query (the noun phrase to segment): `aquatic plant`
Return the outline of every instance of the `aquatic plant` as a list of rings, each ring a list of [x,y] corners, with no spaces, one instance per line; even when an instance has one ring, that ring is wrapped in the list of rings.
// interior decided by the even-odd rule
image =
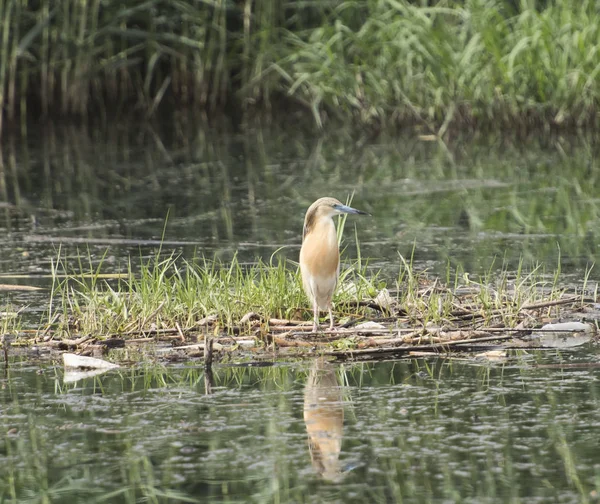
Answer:
[[[382,2],[346,3],[338,5],[335,22],[314,30],[306,37],[290,34],[290,42],[295,50],[278,64],[289,85],[288,93],[309,102],[316,114],[321,109],[340,115],[352,114],[362,121],[387,121],[391,119],[422,124],[431,133],[442,135],[451,123],[487,123],[491,118],[497,123],[525,125],[531,121],[558,125],[567,122],[580,125],[594,120],[599,96],[595,77],[600,69],[589,50],[598,47],[600,15],[593,2],[582,2],[576,5],[565,1],[550,2],[545,8],[534,2],[521,2],[515,7],[513,3],[496,0],[476,0],[452,5],[420,6],[407,2]],[[364,22],[357,24],[357,12],[361,12]]]
[[[59,326],[69,334],[76,319],[77,330],[98,334],[117,333],[140,334],[146,331],[179,327],[184,331],[202,325],[228,328],[239,327],[240,321],[249,314],[246,321],[295,318],[304,311],[310,311],[301,288],[298,272],[282,260],[274,260],[270,265],[260,262],[246,266],[234,258],[229,264],[204,258],[190,261],[181,260],[173,254],[164,257],[159,254],[152,260],[145,261],[136,272],[130,264],[123,278],[103,280],[98,278],[103,264],[85,269],[82,263],[77,264],[78,272],[74,270],[54,282],[47,321],[53,324],[57,321],[54,314],[59,312]],[[343,273],[342,282],[355,281],[356,288],[341,291],[338,300],[342,306],[359,296],[376,293],[376,289],[364,265],[362,269],[350,268]],[[63,271],[70,266],[61,258],[55,267]]]
[[[5,0],[0,6],[0,120],[25,123],[30,112],[47,116],[79,116],[120,114],[134,109],[151,116],[163,103],[212,110],[231,104],[268,110],[277,106],[276,97],[306,108],[319,126],[327,116],[352,117],[364,124],[384,122],[418,123],[430,134],[443,135],[451,124],[511,124],[574,125],[595,124],[600,91],[597,83],[600,16],[594,2],[558,0],[544,4],[532,1],[472,0],[465,2],[442,2],[432,6],[404,0],[382,2],[378,0],[307,2],[295,0],[250,2],[147,0],[143,2],[52,0]]]
[[[361,260],[344,266],[334,304],[334,313],[338,325],[349,328],[347,332],[311,336],[307,342],[300,337],[310,328],[310,308],[301,288],[297,264],[283,260],[245,265],[235,259],[227,264],[203,258],[186,261],[172,254],[164,256],[158,251],[154,259],[144,262],[137,271],[131,265],[121,274],[106,278],[99,276],[103,265],[84,267],[80,261],[75,269],[62,257],[54,264],[56,273],[46,320],[42,322],[40,330],[57,344],[76,347],[92,339],[122,338],[135,340],[146,337],[193,343],[208,336],[225,337],[225,345],[256,345],[258,341],[285,347],[326,347],[332,342],[333,355],[342,355],[366,347],[405,344],[450,345],[472,337],[484,337],[491,340],[510,338],[515,327],[520,326],[517,332],[535,326],[537,318],[557,317],[562,307],[573,309],[584,306],[584,300],[591,299],[586,284],[581,289],[568,291],[559,285],[560,269],[548,274],[540,264],[528,269],[522,264],[516,272],[505,269],[475,280],[460,269],[448,268],[445,282],[415,269],[411,259],[400,258],[397,280],[391,280]],[[376,321],[374,325],[362,327],[356,325],[365,321]],[[297,331],[296,340],[287,340],[285,336]],[[193,351],[205,348],[192,345]],[[247,337],[233,340],[229,336]]]

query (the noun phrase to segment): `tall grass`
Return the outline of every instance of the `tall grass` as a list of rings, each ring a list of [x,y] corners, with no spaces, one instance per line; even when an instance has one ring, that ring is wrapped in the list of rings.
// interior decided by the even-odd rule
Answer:
[[[178,104],[200,107],[215,107],[237,99],[234,94],[242,87],[248,87],[243,100],[259,98],[266,91],[262,83],[249,83],[278,57],[279,29],[291,22],[295,27],[303,24],[305,6],[301,2],[268,0],[264,2],[212,0],[171,1],[167,0],[107,0],[68,0],[57,2],[50,0],[5,0],[0,7],[0,105],[8,119],[14,119],[18,109],[24,121],[30,103],[41,114],[86,116],[91,110],[115,112],[136,109],[152,114],[167,94],[173,97]],[[316,23],[321,20],[323,8],[314,3],[309,13]]]
[[[240,322],[247,314],[253,313],[267,328],[270,319],[301,319],[311,314],[302,289],[298,270],[282,260],[245,266],[235,258],[229,263],[205,259],[182,261],[172,254],[165,257],[160,254],[134,269],[130,264],[122,279],[105,281],[99,277],[103,264],[93,264],[91,257],[74,265],[60,255],[52,271],[71,273],[54,281],[47,321],[53,325],[56,321],[61,329],[68,333],[74,318],[82,331],[96,334],[123,333],[137,334],[150,330],[170,329],[178,326],[184,330],[210,325],[216,332],[237,330],[247,332],[250,328],[248,323]],[[368,275],[364,266],[355,265],[345,271],[340,280],[342,287],[337,298],[339,304],[338,311],[345,314],[347,302],[355,304],[350,313],[360,316],[367,310],[356,306],[356,299],[375,294],[376,275]]]
[[[245,265],[235,259],[228,263],[204,259],[184,261],[173,254],[165,256],[158,254],[135,269],[130,264],[126,272],[113,279],[100,275],[104,265],[94,263],[91,256],[74,264],[61,254],[53,265],[54,277],[46,319],[42,321],[41,327],[55,329],[58,335],[69,336],[78,333],[100,336],[119,334],[135,337],[149,331],[210,331],[214,333],[255,334],[257,330],[268,331],[275,319],[290,319],[294,325],[304,319],[309,323],[312,313],[301,286],[297,264],[282,260]],[[391,315],[412,327],[424,327],[430,325],[453,327],[461,320],[456,318],[457,308],[461,313],[476,314],[483,326],[500,323],[505,327],[513,327],[521,320],[520,313],[523,306],[560,299],[567,291],[558,285],[560,268],[550,273],[540,264],[528,269],[522,262],[516,272],[510,272],[505,266],[500,273],[485,275],[478,280],[472,279],[460,268],[453,269],[449,264],[445,277],[447,285],[414,267],[411,259],[400,257],[396,279],[385,277],[381,272],[370,268],[360,259],[343,268],[334,302],[334,313],[338,321],[349,320],[361,321]],[[376,300],[386,287],[391,290],[390,305],[372,312],[368,304],[356,302]],[[579,297],[584,295],[583,288],[576,287],[574,291]],[[16,327],[12,327],[9,333],[16,333]]]
[[[399,1],[380,2],[373,0],[361,4],[365,22],[357,26],[355,22],[355,3],[340,3],[335,22],[312,31],[309,36],[288,33],[288,43],[295,49],[278,65],[287,82],[289,94],[302,97],[316,108],[330,110],[343,115],[350,113],[364,121],[394,119],[423,122],[434,132],[443,132],[452,121],[546,121],[556,124],[567,122],[582,124],[596,117],[600,89],[596,81],[600,66],[596,56],[600,42],[600,15],[594,2],[573,3],[557,0],[542,9],[533,2],[522,1],[514,10],[508,2],[497,0],[474,0],[461,3],[441,3],[434,7],[422,7]]]
[[[423,123],[431,133],[444,133],[451,124],[512,122],[581,125],[597,121],[600,32],[600,15],[593,1],[554,0],[543,5],[535,1],[469,0],[462,2],[441,2],[432,6],[404,0],[374,0],[307,2],[297,0],[228,2],[224,0],[128,0],[63,0],[5,0],[0,7],[0,119],[25,121],[29,111],[35,115],[82,116],[138,110],[150,115],[168,98],[170,103],[195,109],[255,105],[270,109],[274,95],[307,106],[319,125],[328,116],[352,117],[366,123],[386,121]]]

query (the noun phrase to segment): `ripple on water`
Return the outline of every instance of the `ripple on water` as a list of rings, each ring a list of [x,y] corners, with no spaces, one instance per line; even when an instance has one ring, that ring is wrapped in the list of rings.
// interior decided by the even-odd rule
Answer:
[[[593,369],[533,368],[531,358],[520,366],[494,367],[481,374],[483,367],[432,362],[432,375],[423,378],[413,371],[417,361],[373,364],[367,374],[363,367],[333,368],[337,376],[357,377],[362,372],[361,381],[332,393],[332,401],[320,406],[334,415],[344,407],[341,448],[337,453],[333,444],[321,444],[325,454],[339,461],[327,479],[319,475],[314,446],[309,446],[304,414],[305,382],[310,366],[279,369],[277,385],[258,369],[251,372],[262,380],[223,385],[217,372],[216,394],[207,396],[201,383],[177,380],[182,370],[172,370],[172,380],[148,386],[143,374],[131,382],[118,373],[84,381],[72,387],[56,388],[54,379],[36,374],[33,368],[17,370],[1,391],[0,421],[5,430],[17,428],[0,446],[0,464],[30,475],[40,463],[39,446],[45,446],[41,464],[53,464],[47,475],[51,486],[66,478],[87,478],[104,491],[138,484],[127,479],[131,467],[152,468],[153,480],[196,496],[209,494],[213,500],[262,496],[277,489],[280,500],[310,500],[317,496],[347,502],[358,499],[363,502],[387,502],[395,500],[434,501],[493,502],[519,499],[533,502],[559,498],[567,502],[580,501],[581,493],[595,490],[598,471],[596,444],[600,434],[600,422],[597,418],[600,390]],[[582,485],[574,488],[571,475],[576,473]],[[23,491],[34,479],[22,480]]]

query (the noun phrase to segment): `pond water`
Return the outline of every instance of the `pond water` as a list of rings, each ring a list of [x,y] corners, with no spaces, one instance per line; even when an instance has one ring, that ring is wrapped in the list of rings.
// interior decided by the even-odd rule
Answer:
[[[461,265],[473,275],[508,266],[514,269],[521,258],[527,263],[543,262],[554,268],[561,256],[564,272],[580,272],[595,259],[600,223],[598,141],[581,134],[566,138],[537,132],[525,137],[450,137],[446,143],[422,140],[414,131],[363,137],[349,129],[334,128],[318,133],[311,124],[256,124],[241,130],[224,124],[208,125],[170,118],[158,123],[117,123],[101,127],[69,126],[30,129],[26,137],[8,137],[3,140],[0,176],[0,232],[6,237],[0,244],[0,273],[48,273],[59,246],[66,255],[89,250],[96,261],[107,251],[106,266],[113,269],[130,257],[150,254],[162,239],[165,250],[230,259],[236,252],[242,261],[270,258],[274,252],[297,260],[304,212],[315,199],[328,194],[342,200],[354,194],[354,204],[374,215],[370,218],[351,218],[345,233],[346,258],[356,257],[355,227],[363,258],[367,256],[375,268],[398,264],[398,254],[413,258],[417,266],[444,274],[448,265]]]
[[[15,362],[0,381],[0,501],[37,502],[493,502],[595,502],[600,491],[599,423],[600,393],[598,356],[587,349],[539,355],[522,353],[513,355],[507,362],[493,365],[461,360],[410,360],[338,366],[319,361],[266,368],[216,368],[211,393],[207,395],[203,371],[197,367],[145,368],[115,371],[74,383],[63,383],[63,370],[51,367],[35,368]]]
[[[49,288],[52,265],[60,254],[70,267],[79,271],[81,258],[94,269],[102,261],[102,272],[109,273],[125,269],[130,258],[135,263],[156,253],[162,241],[164,253],[178,252],[187,258],[198,256],[217,257],[226,261],[236,254],[243,263],[269,259],[275,255],[297,260],[305,209],[317,198],[327,194],[343,200],[354,194],[353,205],[372,213],[372,217],[349,218],[344,241],[346,261],[357,257],[356,236],[362,257],[394,279],[401,255],[416,266],[446,278],[446,271],[461,267],[475,278],[503,268],[515,270],[521,260],[528,267],[541,263],[551,273],[560,262],[564,282],[580,282],[596,257],[600,226],[598,144],[594,136],[581,134],[568,137],[539,133],[507,136],[450,137],[446,143],[425,140],[415,131],[364,136],[343,127],[320,132],[298,120],[285,123],[255,123],[242,128],[223,122],[207,125],[181,115],[154,122],[123,122],[95,126],[51,125],[29,129],[26,136],[8,135],[2,140],[0,190],[0,274],[27,276],[6,281]],[[47,306],[47,293],[16,292],[0,301],[22,311],[26,321],[38,322]],[[598,280],[597,269],[592,269],[589,279]]]
[[[65,384],[62,368],[14,361],[0,380],[0,502],[594,502],[600,491],[598,349],[591,343],[575,351],[514,354],[508,362],[496,364],[441,359],[338,366],[315,363],[280,364],[269,368],[216,367],[210,395],[198,363],[177,367],[143,365]],[[562,284],[580,284],[596,257],[600,225],[598,141],[583,134],[567,138],[554,135],[455,137],[443,143],[420,138],[414,131],[365,137],[341,127],[319,132],[298,122],[255,124],[239,129],[225,123],[199,124],[183,117],[155,123],[119,123],[93,128],[83,125],[30,128],[25,136],[6,136],[2,141],[0,172],[0,282],[49,288],[49,276],[59,255],[77,270],[80,259],[110,274],[159,253],[214,257],[252,262],[276,255],[297,260],[304,212],[317,197],[328,195],[344,200],[353,193],[353,204],[374,216],[347,220],[344,258],[361,256],[393,278],[401,254],[420,268],[445,277],[447,269],[461,268],[475,276],[542,262],[551,272],[560,262]],[[37,327],[48,305],[49,289],[33,292],[0,292],[0,309],[21,310],[25,326]],[[599,280],[594,268],[588,278]]]

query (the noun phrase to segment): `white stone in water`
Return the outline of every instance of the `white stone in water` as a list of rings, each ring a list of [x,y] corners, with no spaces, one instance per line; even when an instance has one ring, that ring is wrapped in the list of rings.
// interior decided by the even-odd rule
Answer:
[[[69,353],[63,353],[63,361],[65,368],[84,369],[100,369],[104,370],[118,368],[118,365],[104,360],[90,357],[81,356]]]
[[[368,321],[357,325],[352,329],[359,330],[384,330],[388,329],[383,325],[372,321]]]
[[[580,322],[572,321],[573,322],[555,323],[550,323],[543,326],[538,331],[552,331],[571,332],[578,331],[589,332],[593,332],[594,328],[589,324],[584,323]]]
[[[591,340],[592,336],[595,331],[595,327],[589,324],[574,321],[570,322],[545,324],[539,331],[539,343],[543,346],[555,348],[568,348],[578,346],[586,343]]]
[[[256,346],[256,340],[252,338],[253,339],[237,339],[235,340],[235,344],[236,344],[243,347],[252,347]]]
[[[475,354],[475,357],[485,359],[492,361],[499,361],[503,360],[507,358],[507,354],[506,350],[491,350],[489,351],[483,352]]]
[[[382,288],[374,299],[375,303],[376,303],[380,306],[385,309],[390,309],[394,303],[394,299],[391,296],[387,288]]]

